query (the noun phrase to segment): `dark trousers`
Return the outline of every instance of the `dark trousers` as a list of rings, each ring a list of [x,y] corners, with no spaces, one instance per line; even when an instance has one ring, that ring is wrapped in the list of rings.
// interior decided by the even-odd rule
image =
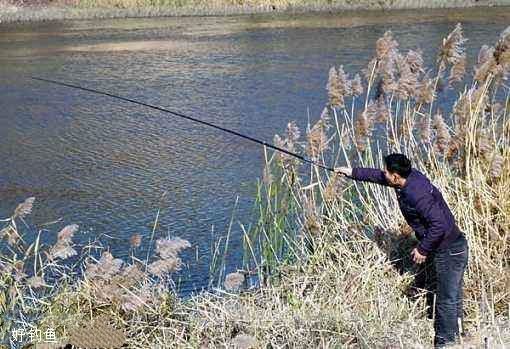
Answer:
[[[427,301],[429,318],[434,318],[434,327],[435,331],[434,346],[439,349],[446,344],[455,342],[459,334],[459,319],[462,323],[463,315],[463,276],[467,265],[469,252],[467,241],[462,233],[458,239],[454,241],[446,248],[429,255],[426,261],[416,276],[415,282],[415,286],[427,290]]]

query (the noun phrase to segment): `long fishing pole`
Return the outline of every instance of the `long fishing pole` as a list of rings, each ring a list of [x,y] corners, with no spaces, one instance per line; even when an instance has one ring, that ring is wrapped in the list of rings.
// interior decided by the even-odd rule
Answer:
[[[156,106],[143,102],[120,96],[107,92],[63,82],[37,77],[32,77],[32,79],[44,82],[81,90],[118,99],[150,108],[167,113],[201,124],[226,132],[262,145],[296,158],[302,161],[332,172],[334,172],[333,168],[320,164],[303,156],[258,139],[208,122],[177,112],[161,107]]]

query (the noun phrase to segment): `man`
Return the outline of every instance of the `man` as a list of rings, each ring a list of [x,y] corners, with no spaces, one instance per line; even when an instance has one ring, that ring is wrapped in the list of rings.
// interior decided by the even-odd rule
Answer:
[[[414,262],[418,264],[431,261],[435,272],[436,284],[434,289],[435,297],[435,312],[434,327],[435,331],[434,344],[435,348],[441,348],[456,341],[459,331],[459,320],[463,318],[462,305],[462,295],[463,275],[467,265],[468,257],[468,246],[466,238],[456,225],[455,220],[442,195],[436,187],[420,172],[412,167],[408,158],[402,154],[390,154],[384,158],[385,170],[366,168],[358,168],[338,167],[335,171],[355,180],[371,182],[395,188],[399,206],[404,218],[414,231],[419,243],[413,250],[411,254]]]

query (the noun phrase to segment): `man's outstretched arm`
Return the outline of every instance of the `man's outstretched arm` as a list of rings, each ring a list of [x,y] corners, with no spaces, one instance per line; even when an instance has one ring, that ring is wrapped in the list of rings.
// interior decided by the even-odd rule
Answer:
[[[366,168],[356,167],[352,168],[346,167],[339,167],[335,168],[335,172],[343,174],[348,177],[355,180],[370,182],[382,185],[389,186],[383,171],[373,168]]]

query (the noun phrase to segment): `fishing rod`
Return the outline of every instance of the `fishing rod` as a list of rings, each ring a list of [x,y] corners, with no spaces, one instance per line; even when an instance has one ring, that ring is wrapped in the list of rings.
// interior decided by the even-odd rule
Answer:
[[[333,168],[320,164],[303,156],[258,139],[211,123],[174,111],[161,107],[156,106],[143,102],[120,96],[107,92],[63,82],[37,77],[32,77],[33,80],[49,83],[62,86],[76,89],[93,93],[110,97],[143,106],[179,117],[204,125],[217,129],[262,145],[296,158],[302,161],[332,172],[335,172]]]

